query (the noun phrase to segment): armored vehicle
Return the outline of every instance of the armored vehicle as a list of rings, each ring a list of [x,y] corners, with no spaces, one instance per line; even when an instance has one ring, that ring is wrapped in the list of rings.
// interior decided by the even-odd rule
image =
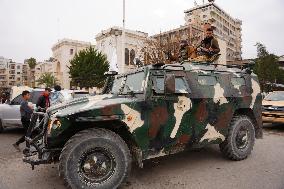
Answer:
[[[77,99],[50,108],[46,114],[35,113],[32,118],[32,123],[26,137],[27,147],[23,161],[29,163],[34,167],[35,165],[51,163],[59,161],[59,174],[66,182],[70,188],[116,188],[124,182],[128,175],[133,161],[137,162],[139,166],[143,168],[143,160],[176,153],[190,148],[201,147],[211,144],[219,144],[223,155],[232,160],[243,160],[249,156],[253,148],[256,138],[262,138],[262,123],[261,104],[262,98],[257,76],[248,69],[231,66],[226,66],[213,64],[186,62],[182,64],[172,64],[168,65],[160,64],[146,66],[123,75],[110,75],[102,95]],[[35,124],[38,116],[44,116],[39,125]]]

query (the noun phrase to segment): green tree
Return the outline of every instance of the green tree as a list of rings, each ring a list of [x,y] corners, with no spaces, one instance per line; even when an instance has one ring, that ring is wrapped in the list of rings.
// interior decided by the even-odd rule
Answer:
[[[78,53],[76,53],[74,57],[70,62],[71,66],[69,67],[70,71],[69,71],[71,79],[72,79],[71,82],[73,86],[77,86],[81,88],[89,88],[94,87],[101,88],[103,87],[105,82],[106,77],[105,79],[104,73],[108,71],[109,67],[109,63],[106,56],[97,50],[92,47],[89,48],[84,50],[83,50]]]
[[[254,72],[258,75],[261,87],[263,91],[267,92],[271,90],[271,85],[272,83],[276,83],[282,80],[283,75],[283,71],[279,68],[279,64],[278,66],[277,62],[279,58],[275,55],[269,53],[264,45],[260,43],[256,43],[257,51],[257,58],[255,59],[255,63]]]
[[[36,59],[31,57],[32,58],[27,59],[27,63],[28,63],[30,69],[34,69],[36,65]]]
[[[43,73],[37,81],[39,85],[45,85],[45,87],[52,87],[56,84],[58,80],[50,73],[44,73],[44,75]]]

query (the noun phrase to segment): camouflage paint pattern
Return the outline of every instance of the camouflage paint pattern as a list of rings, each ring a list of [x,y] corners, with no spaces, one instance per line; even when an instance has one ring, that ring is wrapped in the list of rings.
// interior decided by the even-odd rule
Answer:
[[[191,63],[186,63],[181,67],[160,67],[148,66],[135,71],[138,72],[144,72],[145,76],[143,82],[143,94],[127,95],[122,95],[108,94],[74,100],[54,107],[49,110],[51,124],[58,119],[61,123],[61,127],[51,127],[50,134],[47,139],[47,147],[50,148],[62,147],[72,135],[81,130],[92,127],[103,127],[111,130],[113,126],[125,127],[129,132],[137,147],[142,151],[143,159],[146,159],[178,152],[195,145],[201,146],[211,144],[218,144],[225,140],[233,115],[239,112],[245,113],[251,117],[255,124],[256,138],[262,138],[261,103],[262,99],[257,76],[253,74],[248,74],[239,69],[222,66],[207,65]],[[177,94],[165,95],[157,86],[157,78],[164,78],[166,74],[173,74],[178,78],[182,78],[186,83],[189,92],[184,92]]]

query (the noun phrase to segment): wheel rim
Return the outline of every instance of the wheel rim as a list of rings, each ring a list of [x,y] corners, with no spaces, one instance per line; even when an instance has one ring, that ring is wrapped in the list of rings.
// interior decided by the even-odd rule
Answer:
[[[246,128],[248,127],[242,126],[239,130],[236,136],[236,145],[238,149],[243,149],[247,148],[247,147],[249,143],[249,130]]]
[[[113,156],[107,149],[101,148],[96,148],[90,150],[82,155],[79,161],[79,175],[81,178],[87,185],[100,184],[105,182],[114,174],[116,166],[115,158]]]

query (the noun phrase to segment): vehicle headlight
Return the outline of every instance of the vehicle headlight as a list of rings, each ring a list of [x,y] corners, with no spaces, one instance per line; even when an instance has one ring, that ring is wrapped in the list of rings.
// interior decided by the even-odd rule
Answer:
[[[61,123],[60,120],[56,119],[51,119],[50,121],[49,119],[48,126],[48,134],[52,133],[51,132],[51,130],[55,130],[61,127]]]

